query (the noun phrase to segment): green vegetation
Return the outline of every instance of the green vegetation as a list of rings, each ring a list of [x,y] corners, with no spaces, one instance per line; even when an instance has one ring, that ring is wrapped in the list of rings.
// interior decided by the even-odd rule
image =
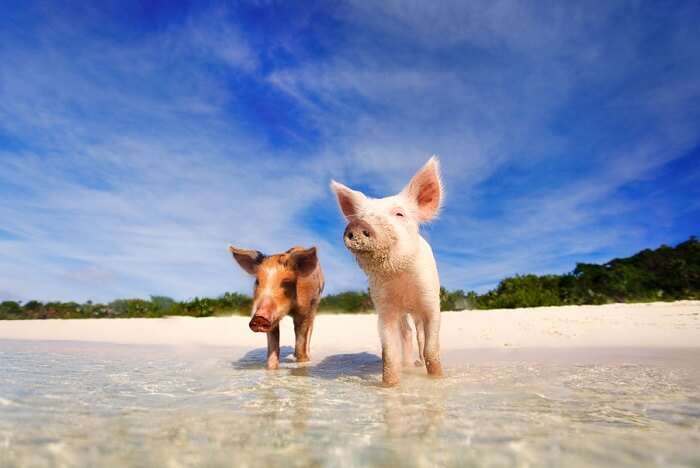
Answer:
[[[700,241],[694,236],[674,247],[663,245],[655,250],[646,249],[628,258],[615,259],[602,265],[579,263],[571,273],[560,275],[526,275],[503,279],[495,289],[473,299],[470,303],[473,308],[485,309],[610,303],[615,302],[635,302],[668,301],[684,299],[700,299]]]
[[[644,250],[628,258],[616,259],[602,265],[579,263],[572,272],[561,275],[520,275],[502,280],[496,288],[482,295],[472,292],[440,290],[441,310],[483,309],[633,302],[668,301],[683,299],[700,299],[700,242],[695,236],[675,247],[662,246],[655,250]],[[12,301],[0,302],[0,319],[97,318],[160,317],[178,315],[201,317],[221,315],[249,315],[252,298],[238,293],[226,293],[216,298],[197,298],[180,302],[164,296],[152,296],[150,300],[136,299],[120,299],[107,304],[29,301],[24,304]],[[323,297],[320,304],[320,312],[359,313],[371,311],[373,306],[368,293],[350,291]]]
[[[200,317],[222,315],[248,315],[251,307],[251,297],[236,293],[227,293],[217,298],[195,298],[187,301],[177,302],[169,297],[159,296],[151,296],[150,300],[136,299],[119,299],[107,304],[95,304],[89,301],[83,305],[73,302],[55,302],[41,303],[37,301],[29,301],[23,305],[12,301],[5,301],[0,303],[0,319],[40,319],[59,318],[63,319],[78,318],[131,318],[142,317],[153,318],[178,315]]]
[[[322,298],[319,305],[319,311],[342,313],[358,313],[369,312],[373,310],[373,304],[368,292],[347,291],[332,295],[328,295]]]

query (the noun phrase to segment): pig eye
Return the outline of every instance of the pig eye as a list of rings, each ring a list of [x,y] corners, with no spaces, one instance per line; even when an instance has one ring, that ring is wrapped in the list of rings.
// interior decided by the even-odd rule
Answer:
[[[399,211],[398,210],[395,214],[395,216],[402,217],[404,217],[404,213]]]

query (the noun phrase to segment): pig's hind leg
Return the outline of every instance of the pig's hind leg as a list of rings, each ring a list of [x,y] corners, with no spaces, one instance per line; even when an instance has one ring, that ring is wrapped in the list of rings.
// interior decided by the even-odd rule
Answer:
[[[314,321],[315,317],[313,316],[308,319],[309,323],[306,334],[306,339],[305,348],[307,357],[310,359],[310,345],[311,337],[313,329]]]
[[[412,331],[409,322],[408,315],[404,315],[400,322],[401,339],[402,349],[402,363],[404,367],[411,366],[413,363],[412,333]]]
[[[415,361],[414,365],[417,367],[421,367],[424,365],[425,331],[423,321],[418,319],[414,318],[414,322],[416,330],[416,338],[418,350],[418,360]]]
[[[313,325],[313,317],[303,316],[305,317],[294,317],[295,341],[295,357],[297,362],[308,362],[310,359],[310,338]]]

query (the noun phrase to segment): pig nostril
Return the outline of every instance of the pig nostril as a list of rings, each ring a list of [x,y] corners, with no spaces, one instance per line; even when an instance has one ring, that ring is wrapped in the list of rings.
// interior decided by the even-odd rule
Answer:
[[[352,240],[353,238],[354,237],[352,232],[348,232],[347,237]]]
[[[370,237],[370,235],[369,231],[365,230],[362,231],[362,232],[365,237]]]

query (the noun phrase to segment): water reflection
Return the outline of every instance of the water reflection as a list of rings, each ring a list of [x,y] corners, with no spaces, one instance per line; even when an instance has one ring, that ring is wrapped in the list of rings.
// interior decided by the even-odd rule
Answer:
[[[385,423],[386,435],[393,438],[417,438],[423,441],[435,438],[444,422],[445,409],[444,402],[446,397],[444,385],[437,385],[429,392],[417,391],[400,391],[396,392],[389,388],[382,396],[383,412],[383,418]]]

